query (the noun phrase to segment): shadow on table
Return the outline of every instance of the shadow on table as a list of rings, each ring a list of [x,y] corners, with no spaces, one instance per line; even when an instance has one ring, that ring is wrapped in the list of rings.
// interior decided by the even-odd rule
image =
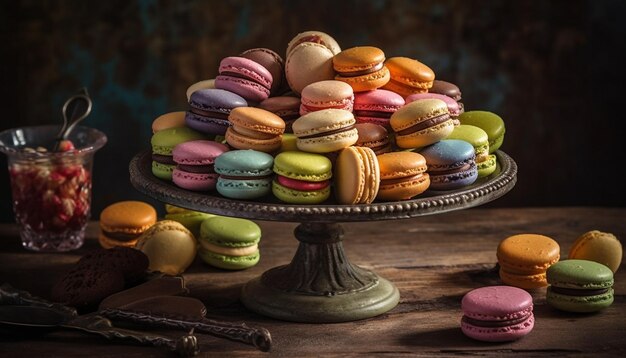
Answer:
[[[455,327],[453,328],[449,328],[437,330],[421,332],[413,332],[406,334],[398,339],[398,343],[404,346],[415,347],[430,347],[450,350],[451,348],[470,347],[474,347],[479,348],[484,346],[492,348],[500,344],[494,343],[481,342],[471,339],[464,335],[459,327]],[[503,342],[502,344],[511,343],[509,342]]]

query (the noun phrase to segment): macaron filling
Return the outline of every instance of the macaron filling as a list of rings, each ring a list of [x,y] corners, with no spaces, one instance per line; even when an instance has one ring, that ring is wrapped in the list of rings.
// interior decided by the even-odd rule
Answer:
[[[351,125],[337,129],[329,131],[313,134],[306,136],[298,136],[299,139],[307,139],[318,138],[331,135],[339,134],[345,132],[351,131],[351,130],[355,129],[355,127],[352,123]]]
[[[138,239],[140,235],[141,237],[142,232],[135,233],[123,232],[115,232],[104,230],[102,230],[102,234],[108,238],[112,240],[120,241],[125,242],[132,241]]]
[[[450,120],[450,115],[447,113],[441,115],[418,122],[414,125],[410,127],[400,131],[396,132],[398,135],[402,136],[412,134],[423,130],[432,127]]]
[[[230,110],[225,111],[222,109],[215,108],[215,110],[204,110],[192,107],[191,107],[190,111],[195,114],[206,117],[210,117],[210,118],[227,120],[230,112]]]
[[[469,317],[465,315],[462,318],[462,323],[469,324],[478,327],[493,328],[502,327],[515,326],[520,324],[526,321],[533,316],[532,307],[528,310],[524,311],[523,315],[514,318],[501,320],[482,320]]]
[[[223,255],[232,256],[246,256],[254,254],[258,251],[258,245],[259,244],[255,243],[249,246],[241,247],[231,247],[219,246],[211,243],[203,239],[199,240],[200,246],[205,250],[215,253]]]
[[[307,181],[294,179],[286,177],[281,175],[277,175],[276,180],[279,184],[287,188],[300,191],[315,191],[324,189],[330,185],[330,180],[326,180],[318,182]]]
[[[178,170],[191,173],[202,174],[213,174],[215,173],[214,166],[213,164],[201,165],[194,165],[178,164],[176,167]]]
[[[579,297],[588,296],[594,296],[606,294],[611,288],[593,289],[583,289],[569,288],[557,287],[552,285],[550,289],[554,293],[570,296],[575,296]]]
[[[380,183],[381,186],[395,185],[403,183],[407,183],[421,180],[422,177],[426,178],[425,177],[423,173],[420,173],[415,175],[399,178],[386,179],[382,179]]]
[[[152,156],[152,160],[160,164],[169,165],[176,165],[176,161],[175,163],[173,159],[173,156],[169,155],[155,154],[153,152]]]
[[[384,64],[383,62],[379,62],[371,67],[361,70],[353,71],[339,71],[340,75],[344,77],[355,77],[370,74],[380,70],[383,68]]]

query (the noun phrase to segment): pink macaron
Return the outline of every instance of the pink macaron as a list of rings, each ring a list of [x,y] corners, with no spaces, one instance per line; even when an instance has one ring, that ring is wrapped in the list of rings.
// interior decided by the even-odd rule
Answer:
[[[219,74],[215,80],[215,86],[216,88],[230,91],[239,95],[245,99],[254,102],[259,102],[269,97],[271,86],[272,88],[273,78],[269,70],[260,64],[247,58],[231,56],[222,59],[218,70]]]
[[[448,110],[455,126],[460,124],[458,117],[462,112],[458,102],[451,97],[442,94],[434,93],[418,93],[407,96],[405,100],[407,104],[417,100],[426,99],[439,99],[445,102],[448,108]]]
[[[176,146],[172,151],[173,159],[177,164],[176,168],[173,170],[172,177],[173,183],[182,188],[195,191],[203,191],[214,190],[219,175],[215,172],[214,167],[215,158],[230,149],[227,146],[217,142],[205,140],[195,140],[182,143]]]
[[[354,94],[352,87],[348,84],[344,82],[335,80],[325,80],[312,83],[303,88],[301,95],[300,116],[305,114],[326,109],[341,109],[353,112]]]
[[[466,336],[477,340],[491,342],[501,342],[517,340],[530,333],[534,326],[533,303],[531,295],[524,290],[510,286],[489,286],[472,290],[465,295],[462,300],[462,306],[463,316],[461,322],[461,329]]]
[[[391,91],[380,89],[371,91],[356,93],[354,103],[354,110],[353,110],[357,123],[372,123],[381,125],[388,129],[390,128],[389,121],[390,118],[393,113],[405,104],[405,101],[403,97]]]

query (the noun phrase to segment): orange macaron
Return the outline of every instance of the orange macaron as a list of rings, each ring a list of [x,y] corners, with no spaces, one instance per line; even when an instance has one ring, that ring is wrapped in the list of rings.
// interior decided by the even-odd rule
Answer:
[[[338,74],[334,77],[337,80],[345,82],[351,86],[355,92],[360,92],[374,90],[383,86],[389,82],[390,78],[390,73],[384,63],[385,59],[385,55],[383,51],[377,47],[367,46],[360,46],[351,48],[344,50],[333,57],[333,67]]]
[[[551,238],[543,235],[535,234],[517,234],[509,237],[503,240],[499,245],[497,249],[497,257],[500,268],[499,274],[501,279],[505,284],[521,288],[528,289],[538,288],[547,286],[546,274],[546,270],[560,259],[560,248],[557,242]]]
[[[379,165],[380,175],[381,181],[376,199],[384,201],[408,200],[422,193],[427,190],[430,184],[430,176],[426,173],[427,167],[425,158],[419,153],[404,151],[406,152],[393,152],[382,154],[377,157]]]
[[[384,62],[390,73],[390,80],[383,88],[397,93],[404,97],[408,96],[415,93],[426,93],[432,87],[435,75],[432,69],[417,60],[405,57],[393,57]]]
[[[139,201],[122,201],[110,205],[103,210],[100,215],[100,223],[101,233],[98,238],[101,246],[108,249],[118,246],[129,247],[134,247],[139,237],[149,228],[156,223],[157,217],[157,213],[153,206],[147,203]]]
[[[376,155],[372,149],[365,147],[350,146],[342,150],[338,155],[335,166],[334,181],[335,197],[340,204],[345,204],[349,205],[358,204],[368,204],[374,201],[378,193],[380,181],[380,173],[379,166]]]
[[[282,136],[285,130],[285,122],[280,117],[273,113],[263,109],[254,107],[239,107],[232,110],[228,118],[231,125],[227,130],[225,135],[227,143],[231,146],[237,149],[250,149],[268,153],[272,153],[280,149]]]

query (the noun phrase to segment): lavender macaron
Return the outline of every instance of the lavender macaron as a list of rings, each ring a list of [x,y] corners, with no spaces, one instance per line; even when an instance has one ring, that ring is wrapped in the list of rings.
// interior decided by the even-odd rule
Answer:
[[[246,100],[237,94],[221,89],[202,89],[192,93],[189,100],[190,110],[186,112],[185,119],[186,125],[191,128],[204,133],[218,135],[224,135],[229,125],[228,117],[232,109],[239,107],[249,106]]]

